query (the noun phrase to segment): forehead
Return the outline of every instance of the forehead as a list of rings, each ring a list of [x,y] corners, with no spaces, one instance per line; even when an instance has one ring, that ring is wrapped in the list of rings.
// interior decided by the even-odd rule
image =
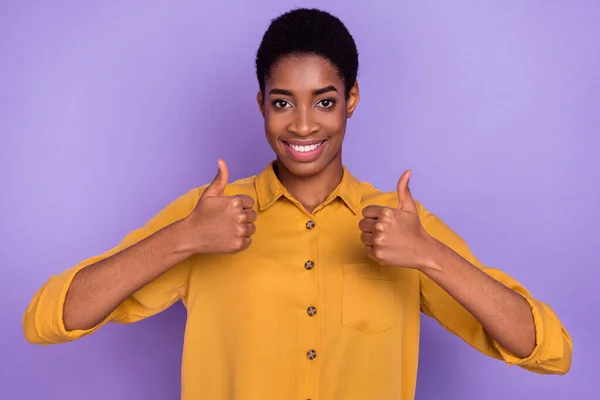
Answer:
[[[289,88],[306,86],[315,87],[324,87],[329,85],[333,85],[337,87],[343,87],[343,82],[337,68],[328,59],[314,55],[292,55],[281,59],[274,64],[270,74],[264,83],[268,87],[284,87]]]

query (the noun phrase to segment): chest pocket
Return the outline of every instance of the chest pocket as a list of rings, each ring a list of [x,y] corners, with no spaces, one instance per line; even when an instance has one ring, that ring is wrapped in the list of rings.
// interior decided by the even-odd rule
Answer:
[[[363,262],[359,263],[342,264],[343,281],[342,304],[342,325],[372,334],[382,332],[395,326],[395,311],[397,271],[394,267],[382,266],[374,262]]]

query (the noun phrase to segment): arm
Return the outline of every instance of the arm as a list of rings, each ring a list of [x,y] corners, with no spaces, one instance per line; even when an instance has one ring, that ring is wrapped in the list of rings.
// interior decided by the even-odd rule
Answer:
[[[521,359],[531,355],[536,343],[535,326],[531,308],[525,298],[485,273],[463,258],[450,248],[432,237],[431,248],[431,259],[422,267],[421,272],[434,283],[440,287],[475,317],[481,324],[486,332],[497,342],[508,351]]]
[[[180,227],[170,225],[186,217],[194,207],[199,197],[198,189],[194,189],[177,199],[162,210],[141,228],[131,232],[115,247],[99,255],[88,258],[59,274],[52,276],[35,294],[23,316],[23,328],[25,337],[30,343],[41,344],[60,343],[77,339],[93,332],[108,322],[132,323],[148,317],[165,309],[186,295],[189,272],[189,262],[184,258],[187,254],[186,248],[179,243],[180,237],[168,237],[173,232],[183,232]]]
[[[22,321],[26,339],[31,343],[48,344],[73,340],[93,332],[108,322],[135,322],[160,312],[187,295],[191,264],[190,256],[205,253],[235,253],[248,247],[255,229],[253,223],[257,215],[252,208],[255,202],[248,196],[223,196],[229,174],[226,165],[221,161],[219,167],[219,173],[213,182],[205,188],[194,189],[172,203],[160,212],[143,227],[129,234],[119,245],[103,254],[83,261],[76,266],[50,279],[37,292],[26,311]]]
[[[181,220],[164,228],[135,244],[111,256],[78,271],[75,276],[68,290],[65,301],[63,316],[65,329],[69,331],[76,330],[88,330],[102,322],[122,303],[136,292],[175,266],[181,263],[193,254],[191,246],[186,243],[185,224]]]
[[[572,344],[570,337],[558,318],[549,306],[533,297],[521,284],[500,270],[486,267],[473,255],[466,243],[441,220],[418,204],[419,217],[424,228],[431,237],[428,261],[421,267],[421,300],[422,310],[425,314],[434,318],[447,330],[457,335],[486,355],[503,360],[510,365],[517,365],[534,372],[563,374],[568,372],[571,364]]]
[[[363,209],[363,218],[360,222],[361,238],[370,257],[381,264],[418,270],[420,279],[421,309],[425,314],[434,318],[445,328],[485,354],[538,373],[566,373],[570,369],[572,349],[571,339],[554,312],[547,305],[532,297],[528,291],[514,279],[499,270],[485,267],[475,258],[464,241],[438,218],[412,199],[408,185],[410,171],[403,174],[398,183],[397,205],[383,206],[368,206]]]

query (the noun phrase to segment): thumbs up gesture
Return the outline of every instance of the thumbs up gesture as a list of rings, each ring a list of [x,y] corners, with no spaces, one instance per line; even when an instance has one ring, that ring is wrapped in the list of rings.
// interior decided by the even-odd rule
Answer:
[[[218,160],[218,166],[219,170],[215,178],[206,188],[194,209],[187,218],[190,225],[196,253],[216,253],[233,254],[246,249],[250,246],[252,237],[256,230],[254,222],[257,216],[253,209],[254,201],[249,195],[224,196],[224,191],[229,179],[229,173],[227,165],[223,160]]]
[[[419,219],[416,206],[409,189],[408,184],[412,170],[404,172],[397,185],[399,203],[397,208],[372,205],[365,207],[362,214],[364,218],[360,221],[361,239],[365,245],[367,254],[370,258],[381,264],[419,269],[427,264],[433,238],[428,234],[422,226]]]

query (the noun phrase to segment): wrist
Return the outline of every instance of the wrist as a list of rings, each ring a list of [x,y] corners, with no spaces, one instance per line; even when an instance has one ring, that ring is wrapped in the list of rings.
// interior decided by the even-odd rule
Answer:
[[[443,268],[444,253],[444,249],[445,245],[438,241],[438,240],[427,234],[426,244],[425,246],[426,250],[424,255],[423,260],[420,264],[418,269],[424,274],[428,275],[441,272]]]
[[[193,233],[193,227],[188,218],[185,218],[174,223],[170,227],[174,241],[174,251],[175,253],[184,255],[189,257],[199,253],[199,244],[194,240],[195,236]]]

